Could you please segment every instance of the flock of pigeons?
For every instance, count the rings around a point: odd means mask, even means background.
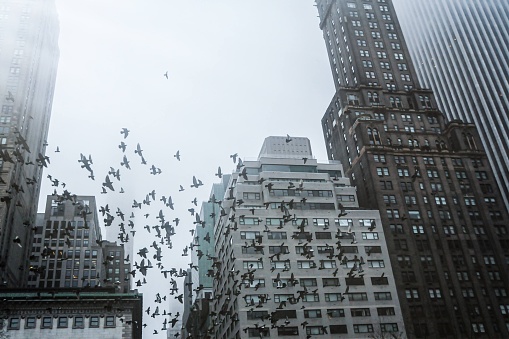
[[[180,311],[173,315],[162,306],[163,301],[169,303],[171,297],[182,304],[184,300],[184,294],[179,292],[178,279],[187,276],[187,268],[199,270],[191,263],[186,268],[165,268],[162,259],[163,248],[173,249],[172,237],[176,234],[175,228],[182,222],[179,217],[166,217],[171,212],[179,212],[174,201],[172,195],[158,195],[154,189],[138,199],[133,199],[129,211],[125,211],[116,206],[112,207],[110,202],[99,208],[99,213],[103,219],[105,227],[118,227],[117,239],[124,244],[133,241],[135,236],[143,242],[150,240],[151,244],[139,249],[136,254],[140,260],[130,260],[129,255],[123,260],[127,263],[131,263],[132,269],[129,273],[136,287],[140,287],[146,284],[151,287],[147,280],[147,274],[149,270],[156,269],[171,286],[165,289],[170,291],[169,295],[161,296],[158,292],[154,298],[155,305],[149,306],[145,311],[149,316],[155,319],[161,319],[161,328],[153,329],[153,334],[175,327],[180,317]],[[126,127],[120,131],[123,137],[118,146],[121,153],[120,167],[116,168],[112,165],[102,181],[100,194],[107,194],[111,192],[127,193],[121,185],[121,174],[131,170],[132,156],[126,143],[130,132]],[[47,178],[55,188],[53,194],[58,202],[71,201],[77,203],[77,195],[64,188],[67,184],[48,174]],[[91,155],[87,156],[80,154],[79,162],[82,169],[86,171],[89,179],[96,182],[94,163]],[[150,175],[159,175],[163,172],[156,164],[149,166],[144,156],[142,148],[138,142],[133,153],[141,164],[148,166]],[[204,227],[205,223],[200,217],[197,198],[194,198],[187,210],[194,219],[193,225],[200,225]],[[188,189],[198,189],[205,184],[194,175],[189,185],[179,185],[178,193]],[[198,249],[199,245],[193,241],[183,249],[182,256],[189,256],[189,250],[196,250],[199,256],[203,256],[202,252]],[[147,224],[143,227],[139,226],[135,222],[136,217],[140,212],[143,216],[142,220],[147,222],[154,220],[153,224]],[[39,165],[47,167],[49,157],[40,155],[36,160]],[[87,226],[87,213],[84,209],[81,215],[84,219],[85,229]],[[173,156],[176,161],[181,161],[181,154],[178,150]],[[155,206],[159,211],[154,218],[150,218],[151,212]],[[50,248],[44,248],[42,255],[47,256],[51,254]],[[222,177],[220,166],[215,176]],[[200,286],[193,290],[197,293],[204,287]],[[210,243],[210,235],[203,239]],[[97,244],[101,246],[103,241],[97,239]],[[181,336],[178,331],[174,337]],[[19,244],[19,239],[12,240]],[[61,152],[59,148],[54,152]],[[56,192],[61,188],[63,192]],[[190,229],[193,236],[194,229]],[[146,322],[142,327],[147,327]],[[167,259],[165,263],[171,262]]]
[[[163,301],[168,303],[172,298],[183,304],[184,294],[179,292],[178,279],[187,277],[187,268],[166,268],[163,263],[162,258],[163,247],[173,248],[172,237],[176,234],[175,230],[181,221],[179,217],[171,218],[165,216],[176,208],[172,195],[158,196],[155,190],[151,190],[142,197],[133,201],[129,211],[124,211],[119,207],[110,207],[110,203],[100,207],[99,212],[102,217],[106,227],[118,227],[118,234],[117,239],[124,244],[130,242],[140,232],[145,233],[139,237],[144,241],[151,238],[151,244],[147,247],[140,248],[136,254],[140,260],[130,260],[129,255],[123,260],[127,263],[134,262],[129,273],[134,281],[138,271],[141,275],[135,282],[136,287],[140,287],[146,284],[150,285],[147,281],[147,271],[156,268],[164,279],[168,281],[171,287],[167,289],[171,293],[162,296],[158,292],[154,297],[154,305],[148,307],[145,311],[152,318],[161,318],[161,328],[153,329],[153,335],[169,329],[169,324],[173,329],[179,321],[180,311],[173,315],[162,306]],[[111,192],[125,193],[124,189],[120,184],[123,171],[130,171],[133,159],[128,154],[129,149],[126,142],[130,132],[127,128],[123,128],[120,132],[123,137],[118,146],[122,159],[119,163],[120,167],[111,166],[101,183],[101,194],[107,194]],[[66,183],[50,175],[46,175],[55,189],[53,193],[57,202],[71,201],[77,205],[77,196],[66,189]],[[35,158],[35,164],[29,159],[25,160],[16,149],[11,155],[4,150],[0,155],[1,160],[13,162],[21,161],[26,165],[36,165],[47,168],[51,159],[47,156],[40,154]],[[163,171],[154,164],[149,167],[142,148],[138,142],[133,153],[137,157],[141,164],[148,167],[150,175],[160,175]],[[79,163],[82,169],[86,171],[89,179],[95,182],[96,178],[92,156],[80,155]],[[142,211],[145,221],[150,220],[150,211],[155,205],[160,205],[154,224],[138,227],[134,222],[137,213]],[[205,222],[201,220],[198,208],[198,199],[194,198],[188,211],[194,219],[193,225],[205,227]],[[198,257],[202,258],[204,254],[199,248],[198,238],[194,237],[190,244],[183,249],[182,256],[189,256],[189,250],[195,250]],[[237,165],[237,169],[242,177],[247,178],[246,170],[240,171],[243,166],[242,161],[236,153],[230,156]],[[16,143],[26,151],[31,152],[25,139],[16,131],[17,138]],[[188,188],[197,189],[203,186],[203,182],[194,175]],[[194,289],[187,285],[185,290],[199,293],[204,286],[199,286]],[[91,213],[84,209],[81,214],[84,220],[84,225],[87,229],[87,215]],[[43,257],[51,255],[52,250],[46,246],[41,253]],[[177,161],[181,162],[181,154],[178,150],[173,156]],[[37,182],[35,178],[27,178],[27,184],[32,184]],[[179,185],[178,193],[186,190],[187,185]],[[220,179],[223,174],[219,166],[216,175]],[[209,233],[202,240],[210,243],[211,239]],[[17,237],[12,241],[20,246],[22,241]],[[188,263],[189,268],[198,270],[198,266]],[[221,204],[214,196],[211,202]],[[5,196],[1,201],[8,201],[10,196]],[[22,188],[13,185],[12,189],[21,190]],[[101,246],[103,241],[97,239],[97,244]],[[67,237],[66,243],[69,247],[71,243]],[[177,332],[174,337],[179,337],[181,333]],[[286,142],[290,142],[291,138],[287,136]],[[55,152],[59,153],[61,149],[57,147]],[[214,259],[208,252],[207,257]],[[57,193],[57,189],[62,189],[61,193]],[[194,236],[194,229],[189,230]],[[248,271],[247,276],[251,275],[252,271]],[[234,205],[241,202],[234,201]],[[43,272],[33,271],[38,274]],[[155,260],[155,266],[151,260]],[[146,322],[143,327],[147,327]]]

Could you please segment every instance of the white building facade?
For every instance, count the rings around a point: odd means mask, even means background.
[[[213,311],[216,315],[209,330],[210,338],[231,338],[292,336],[300,339],[318,335],[324,338],[382,338],[390,334],[398,338],[406,337],[388,253],[378,211],[358,209],[355,189],[343,174],[342,166],[339,162],[319,163],[313,159],[308,139],[268,137],[257,161],[245,161],[239,172],[233,174],[223,201],[221,217],[215,228],[215,274]]]

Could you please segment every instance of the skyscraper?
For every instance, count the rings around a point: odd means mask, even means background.
[[[309,141],[305,138],[267,137],[257,161],[244,161],[241,169],[233,174],[222,202],[220,216],[215,226],[215,257],[211,263],[214,270],[214,287],[213,314],[207,338],[287,337],[304,338],[319,336],[323,338],[366,338],[372,335],[381,338],[390,335],[394,338],[404,338],[405,330],[385,238],[378,211],[359,209],[354,187],[350,186],[350,180],[343,176],[343,167],[337,160],[321,164],[313,158]]]
[[[421,88],[391,0],[316,0],[320,21],[337,92],[321,120],[329,159],[338,159],[346,166],[345,171],[357,188],[360,208],[376,208],[380,211],[405,322],[408,338],[505,338],[509,336],[508,305],[507,289],[509,284],[507,259],[509,255],[508,218],[500,193],[475,126],[458,120],[447,121],[438,108],[432,91]]]
[[[14,0],[12,1],[0,1],[0,103],[1,107],[0,126],[0,284],[18,287],[26,285],[31,244],[31,230],[35,222],[43,167],[50,161],[44,156],[59,54],[58,45],[58,36],[59,30],[54,0],[31,1],[27,0]]]
[[[434,91],[438,106],[450,120],[459,119],[476,124],[507,209],[509,209],[509,51],[509,2],[496,0],[473,1],[469,0],[440,0],[418,1],[395,0],[394,5],[399,16],[403,32],[407,41],[411,56],[415,62],[417,74],[422,84]]]
[[[98,219],[95,197],[91,196],[78,196],[68,199],[61,196],[48,196],[45,213],[38,216],[38,221],[36,225],[32,251],[28,286],[41,288],[115,286],[118,292],[128,292],[130,287],[130,263],[125,260],[125,255],[123,246],[102,239],[101,231]]]

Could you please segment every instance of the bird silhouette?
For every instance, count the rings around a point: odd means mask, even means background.
[[[126,139],[129,134],[130,131],[126,128],[122,128],[121,132],[119,133],[124,135],[124,139]]]

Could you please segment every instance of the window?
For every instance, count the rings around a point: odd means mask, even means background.
[[[407,289],[406,288],[405,293],[407,300],[418,300],[420,299],[418,290],[416,289]]]
[[[375,292],[374,294],[375,300],[392,300],[392,297],[390,292]]]
[[[89,322],[89,327],[94,328],[100,327],[99,326],[99,317],[97,316],[91,316]]]
[[[381,177],[385,176],[389,176],[390,175],[389,172],[389,168],[387,167],[378,167],[376,168],[377,174],[377,175]]]
[[[248,337],[254,337],[258,338],[263,337],[269,337],[270,335],[270,329],[268,328],[248,328],[247,334],[248,332]]]
[[[317,282],[316,278],[302,278],[298,281],[300,282],[300,286],[304,286],[309,287],[317,286]]]
[[[45,329],[46,328],[52,328],[52,317],[43,317],[42,320],[41,324],[41,328]]]
[[[324,227],[328,227],[329,225],[329,219],[321,218],[314,218],[313,221],[313,225],[315,226]]]
[[[412,225],[412,230],[414,234],[424,234],[424,229],[423,225]]]
[[[485,327],[483,323],[472,323],[472,329],[474,333],[485,333]]]
[[[397,323],[382,323],[381,322],[380,327],[381,332],[398,332],[398,327]]]
[[[34,317],[27,317],[25,321],[25,328],[35,328],[36,326],[36,318]]]
[[[371,333],[374,331],[373,326],[372,324],[355,324],[353,325],[354,331],[354,333]]]
[[[332,286],[340,286],[339,278],[322,278],[323,287]]]
[[[279,326],[278,329],[278,336],[297,336],[299,335],[299,331],[298,327],[294,326]],[[270,330],[266,329],[267,330],[267,335],[264,336],[270,336],[270,334],[268,332]]]
[[[360,56],[363,57],[370,57],[369,52],[370,51],[364,50],[360,50]],[[366,46],[365,40],[364,42],[364,46]],[[358,42],[360,41],[362,40],[358,40]]]
[[[373,268],[384,268],[385,266],[384,261],[382,260],[368,260],[368,267]]]
[[[288,246],[269,246],[269,253],[272,254],[279,254],[279,253],[283,254],[287,254],[289,253],[289,249]]]
[[[277,239],[287,239],[287,233],[285,232],[268,232],[267,234],[267,238],[272,240]]]
[[[320,267],[323,268],[336,268],[336,261],[334,260],[320,260]]]
[[[362,232],[362,239],[365,240],[377,240],[379,239],[378,232]]]
[[[304,310],[304,317],[307,318],[320,318],[322,317],[321,312],[321,310],[317,309],[319,310]]]
[[[395,315],[395,309],[392,307],[379,307],[378,309],[377,307],[377,312],[378,316],[390,316]]]
[[[325,293],[325,301],[327,302],[331,302],[342,301],[342,297],[341,293]],[[349,296],[351,295],[350,293]]]
[[[239,220],[239,224],[242,225],[256,225],[260,224],[260,220],[259,218],[247,217],[240,217]]]
[[[319,295],[317,294],[306,294],[302,299],[303,302],[316,302],[320,301],[319,299]],[[293,298],[293,295],[292,296]]]
[[[251,269],[256,268],[254,269],[263,268],[263,262],[259,261],[244,261],[243,264],[243,268],[246,269]]]
[[[327,316],[330,318],[334,318],[345,317],[345,314],[343,309],[327,309]]]
[[[247,319],[250,320],[259,320],[265,318],[267,315],[268,317],[268,311],[253,311],[255,310],[247,312]]]
[[[326,327],[324,326],[306,326],[306,333],[308,336],[313,335],[322,335],[326,333]]]
[[[10,318],[9,320],[8,329],[11,330],[18,330],[20,327],[20,318]]]
[[[348,296],[349,301],[366,301],[368,300],[367,293],[365,292],[360,292],[356,293],[349,293]]]
[[[103,326],[108,327],[115,327],[116,323],[115,325],[115,316],[106,316],[105,319],[105,325]]]
[[[370,310],[369,308],[352,308],[351,311],[351,316],[354,317],[366,317],[371,315]]]
[[[256,237],[260,236],[260,232],[256,231],[241,231],[240,233],[241,239],[246,239],[250,240],[252,239],[256,239]]]
[[[291,268],[290,265],[290,261],[288,260],[286,261],[271,261],[271,268],[274,269],[279,269],[288,270]]]
[[[58,318],[58,322],[57,324],[58,328],[67,328],[68,326],[68,318],[66,317],[60,317]]]
[[[243,192],[243,199],[250,200],[260,200],[260,193],[247,192]]]
[[[332,236],[330,232],[315,232],[315,235],[316,239],[332,239]]]
[[[316,266],[315,262],[313,261],[297,261],[297,267],[300,269],[304,269],[315,268]]]

